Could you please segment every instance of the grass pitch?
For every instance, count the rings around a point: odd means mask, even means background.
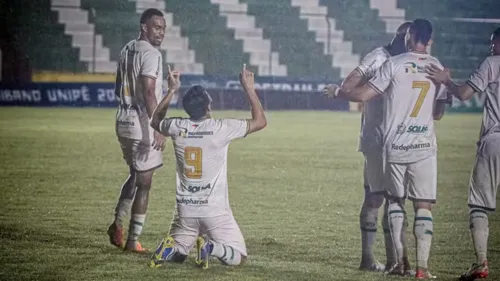
[[[233,143],[229,155],[229,181],[232,209],[246,239],[250,259],[244,267],[229,268],[214,261],[208,270],[195,269],[193,256],[184,264],[155,269],[147,268],[148,256],[124,253],[109,244],[106,230],[113,217],[113,211],[120,187],[128,172],[114,133],[114,109],[2,108],[0,112],[0,187],[0,280],[370,280],[401,279],[357,271],[360,255],[359,210],[363,197],[362,174],[362,155],[356,152],[360,115],[352,113],[324,112],[268,112],[268,126],[265,130]],[[437,126],[439,147],[438,202],[434,210],[434,236],[430,262],[431,272],[441,280],[453,280],[474,261],[473,248],[469,237],[467,199],[469,173],[473,163],[481,119],[481,115],[449,114]],[[152,250],[167,232],[174,208],[175,176],[172,146],[169,140],[164,156],[165,166],[156,172],[151,193],[149,210],[141,241],[144,246]],[[490,215],[490,241],[489,246],[490,280],[500,280],[500,214]],[[380,261],[385,263],[382,233],[379,220],[379,237],[375,250]],[[241,117],[251,115],[246,112],[216,112],[214,117]],[[414,266],[414,241],[409,228],[410,255]],[[410,224],[414,216],[410,211]]]

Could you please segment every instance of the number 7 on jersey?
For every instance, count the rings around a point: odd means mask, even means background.
[[[420,110],[430,87],[430,82],[426,81],[414,81],[412,84],[412,89],[420,89],[420,92],[416,102],[410,115],[410,117],[417,117]]]

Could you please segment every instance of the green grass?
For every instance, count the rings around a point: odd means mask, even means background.
[[[229,193],[233,211],[247,242],[249,261],[244,267],[231,268],[212,263],[212,267],[205,271],[195,268],[192,255],[183,265],[168,265],[164,268],[150,270],[146,265],[149,257],[124,253],[108,244],[107,227],[112,220],[114,207],[120,187],[128,172],[114,133],[114,109],[0,108],[0,187],[0,280],[375,280],[398,279],[358,271],[360,244],[358,216],[363,197],[362,176],[362,155],[356,151],[359,126],[359,114],[330,112],[268,112],[269,125],[265,130],[231,144],[229,156]],[[449,114],[438,125],[439,152],[438,201],[433,213],[435,225],[430,264],[432,272],[442,280],[451,280],[469,266],[474,257],[468,230],[467,194],[469,173],[473,163],[481,119],[480,115],[453,115]],[[175,176],[172,148],[170,142],[164,154],[165,166],[155,174],[146,224],[141,240],[145,247],[153,249],[168,230],[174,206]],[[490,215],[490,237],[489,250],[491,280],[500,280],[500,217],[498,213]],[[376,256],[385,262],[381,230],[376,247]],[[217,112],[215,116],[249,116],[247,112]],[[414,244],[410,229],[410,254],[414,265]]]

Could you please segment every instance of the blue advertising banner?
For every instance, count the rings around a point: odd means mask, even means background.
[[[10,85],[0,84],[0,105],[23,106],[51,106],[100,107],[116,107],[118,100],[114,93],[114,83],[30,83],[21,85]],[[348,101],[327,101],[319,94],[326,84],[321,82],[301,81],[293,81],[283,78],[261,78],[256,79],[255,86],[265,106],[270,109],[316,109],[349,110]],[[232,77],[224,77],[194,76],[186,75],[181,77],[182,88],[181,92],[193,85],[200,84],[207,88],[212,95],[214,106],[218,109],[234,109],[245,108],[246,101],[242,93],[238,78]],[[177,97],[172,104],[176,106]],[[168,85],[165,80],[164,86]]]

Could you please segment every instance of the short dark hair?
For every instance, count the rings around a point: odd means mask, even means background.
[[[186,112],[190,118],[195,119],[199,119],[203,117],[207,114],[209,105],[211,102],[211,98],[205,88],[200,85],[194,85],[187,90],[182,100],[183,107]]]
[[[493,40],[500,39],[500,27],[496,29],[493,33],[493,38],[492,38]]]
[[[162,16],[164,16],[162,12],[160,10],[152,8],[148,8],[150,9],[146,9],[142,14],[140,20],[140,24],[144,24],[150,19],[154,16],[164,17]]]
[[[427,45],[431,38],[433,29],[432,26],[431,22],[425,19],[415,19],[410,27],[410,33],[415,35],[415,38],[417,44],[419,42],[425,45]]]

